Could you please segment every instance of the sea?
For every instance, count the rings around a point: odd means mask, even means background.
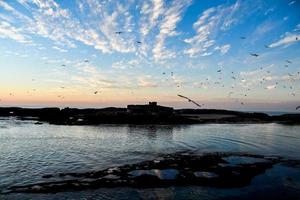
[[[42,175],[75,172],[86,172],[105,169],[109,167],[120,166],[126,164],[131,164],[153,159],[162,154],[166,154],[185,151],[200,152],[241,152],[268,155],[282,156],[287,159],[300,160],[300,126],[294,125],[282,125],[273,123],[261,124],[215,124],[181,125],[172,126],[168,125],[114,125],[78,126],[52,125],[47,123],[35,124],[35,120],[22,121],[14,117],[0,118],[0,192],[10,187],[45,182]],[[256,176],[248,186],[237,188],[221,188],[194,186],[138,189],[129,187],[92,189],[80,191],[68,191],[52,194],[29,194],[21,193],[0,195],[1,200],[37,199],[41,200],[60,199],[105,199],[109,200],[122,199],[300,199],[300,166],[287,166],[279,164],[268,170],[263,174]]]

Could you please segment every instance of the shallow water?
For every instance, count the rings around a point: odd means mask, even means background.
[[[94,170],[100,170],[109,167],[152,159],[162,153],[170,153],[187,150],[202,152],[228,151],[256,153],[266,155],[277,155],[292,159],[300,159],[300,126],[288,126],[276,124],[252,124],[248,125],[216,124],[182,126],[144,125],[137,126],[129,125],[70,126],[61,126],[45,124],[35,126],[34,121],[21,121],[14,118],[0,118],[0,190],[15,185],[21,185],[46,181],[42,176],[46,174],[54,174],[68,172],[84,172]],[[92,199],[174,199],[180,199],[184,197],[188,199],[214,199],[235,197],[246,198],[254,197],[262,199],[260,191],[269,191],[268,197],[279,197],[278,192],[284,197],[289,197],[293,198],[300,194],[300,187],[299,168],[292,168],[284,166],[277,166],[265,174],[255,178],[250,186],[240,189],[220,189],[204,187],[185,187],[146,189],[140,190],[130,188],[104,189],[75,192],[68,192],[56,194],[17,194],[0,196],[0,199],[33,199],[52,199],[53,197],[61,199],[81,199],[85,197]]]

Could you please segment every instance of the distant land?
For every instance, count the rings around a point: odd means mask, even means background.
[[[71,108],[67,107],[62,109],[56,107],[38,108],[5,107],[0,107],[0,117],[17,117],[22,120],[37,120],[36,124],[45,123],[60,125],[86,125],[109,124],[191,124],[214,123],[275,123],[296,125],[296,124],[300,125],[300,114],[293,114],[271,115],[261,112],[244,112],[228,110],[212,109],[175,109],[171,107],[161,106],[154,102],[149,102],[149,104],[141,105],[129,105],[125,108],[110,107],[104,108],[85,108],[87,109]]]

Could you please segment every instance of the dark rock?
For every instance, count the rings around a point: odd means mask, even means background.
[[[218,187],[229,188],[247,186],[255,176],[263,173],[277,163],[290,163],[290,160],[285,160],[281,158],[273,156],[266,156],[241,153],[212,153],[199,155],[185,152],[187,153],[178,153],[160,156],[156,159],[135,164],[131,164],[110,168],[104,170],[81,173],[61,173],[57,175],[44,175],[43,178],[62,178],[62,181],[56,181],[39,183],[21,186],[17,186],[6,189],[4,193],[14,193],[18,192],[37,193],[53,193],[70,190],[80,190],[104,187],[135,187],[139,188],[152,187],[160,187],[179,186],[194,185]],[[291,163],[300,163],[293,160]],[[69,180],[64,180],[66,176]]]

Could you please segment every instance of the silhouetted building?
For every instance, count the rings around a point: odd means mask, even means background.
[[[172,107],[168,107],[157,105],[157,102],[149,102],[149,104],[143,105],[128,105],[127,108],[127,112],[131,113],[142,114],[173,114],[174,109]]]

